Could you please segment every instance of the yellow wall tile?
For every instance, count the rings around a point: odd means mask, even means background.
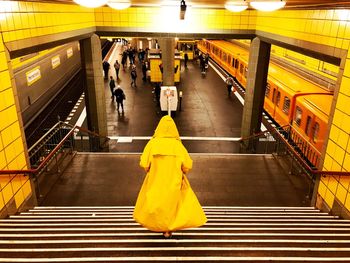
[[[327,190],[326,194],[324,199],[327,205],[331,208],[333,205],[334,200],[335,196],[334,195],[331,191]]]
[[[327,187],[329,191],[330,190],[333,193],[331,194],[335,194],[337,189],[338,183],[338,181],[333,177],[332,176],[329,180]]]
[[[22,204],[24,200],[24,198],[22,190],[21,189],[15,194],[14,198],[15,198],[16,207],[19,208],[20,208],[20,207]]]
[[[326,194],[327,188],[325,184],[321,181],[319,185],[318,192],[319,195],[324,199]]]
[[[337,190],[336,196],[339,201],[343,204],[345,204],[345,202],[347,195],[348,194],[347,189],[345,189],[342,185],[338,185]]]
[[[346,171],[350,172],[350,154],[348,153],[346,153],[345,156],[343,165],[343,169]]]
[[[4,208],[5,204],[3,198],[1,190],[0,193],[0,210],[2,210]]]
[[[350,211],[350,196],[348,193],[345,204],[345,208],[349,211]]]
[[[1,190],[4,200],[5,204],[9,202],[12,199],[13,195],[12,187],[10,183],[6,185],[2,190],[2,192]]]
[[[1,170],[5,168],[7,164],[6,158],[4,150],[1,150],[0,153],[0,168]]]

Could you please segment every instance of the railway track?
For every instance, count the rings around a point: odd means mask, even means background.
[[[84,74],[81,68],[75,72],[68,82],[66,83],[64,88],[59,92],[49,105],[44,109],[41,112],[25,129],[26,140],[28,148],[35,144],[45,133],[48,130],[56,124],[60,120],[65,120],[84,91]],[[107,41],[102,43],[102,56],[105,57],[108,53],[114,42]]]

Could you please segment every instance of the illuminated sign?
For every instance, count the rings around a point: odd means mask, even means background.
[[[35,82],[41,78],[40,66],[38,66],[33,69],[27,72],[26,73],[27,82],[28,86],[32,85]]]
[[[55,56],[51,58],[52,69],[54,69],[60,65],[60,56],[58,55]]]
[[[71,48],[67,49],[67,58],[71,58],[69,57],[73,56],[73,50],[74,49]]]

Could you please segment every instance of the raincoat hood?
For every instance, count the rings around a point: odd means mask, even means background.
[[[157,127],[153,136],[155,138],[174,138],[180,140],[179,132],[178,131],[176,125],[174,121],[169,115],[162,117]]]

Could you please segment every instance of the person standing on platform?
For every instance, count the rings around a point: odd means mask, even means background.
[[[146,62],[142,62],[142,67],[143,79],[142,77],[143,81],[144,81],[148,80],[146,79],[147,75],[146,77],[147,73],[147,67]]]
[[[110,66],[110,64],[106,61],[104,61],[103,64],[104,78],[107,79],[108,79],[108,73]]]
[[[189,57],[188,59],[188,55],[186,52],[184,55],[184,60],[185,68],[187,68],[187,64]]]
[[[137,87],[136,82],[137,77],[136,66],[134,65],[132,65],[132,69],[130,73],[131,77],[131,86],[134,86],[135,88]]]
[[[119,73],[120,65],[117,59],[115,63],[114,62],[114,66],[116,73],[116,80],[120,79],[119,78]]]
[[[197,198],[190,185],[186,175],[192,167],[192,160],[182,143],[175,123],[170,116],[164,116],[160,121],[153,136],[144,149],[140,159],[140,166],[144,168],[147,173],[137,199],[133,215],[134,220],[151,231],[162,232],[165,238],[171,237],[173,231],[188,228],[198,227],[204,225],[207,219],[203,210]]]
[[[116,85],[115,84],[115,79],[114,81],[113,76],[110,76],[110,80],[109,85],[111,93],[112,97],[111,95],[112,101],[114,97],[114,89]]]
[[[155,89],[154,89],[157,105],[158,106],[160,106],[160,100],[161,88],[160,83],[156,83],[155,85]]]
[[[227,86],[228,97],[232,96],[231,95],[231,94],[233,87],[234,81],[232,77],[230,76],[228,76],[225,81],[225,82]]]
[[[124,93],[120,86],[118,85],[117,89],[114,92],[114,94],[116,98],[117,106],[117,110],[119,114],[119,107],[121,106],[122,111],[124,114],[123,100],[127,99],[126,98]]]
[[[123,70],[124,72],[126,67],[128,54],[126,50],[124,50],[122,54],[122,58],[121,63],[123,67]]]

